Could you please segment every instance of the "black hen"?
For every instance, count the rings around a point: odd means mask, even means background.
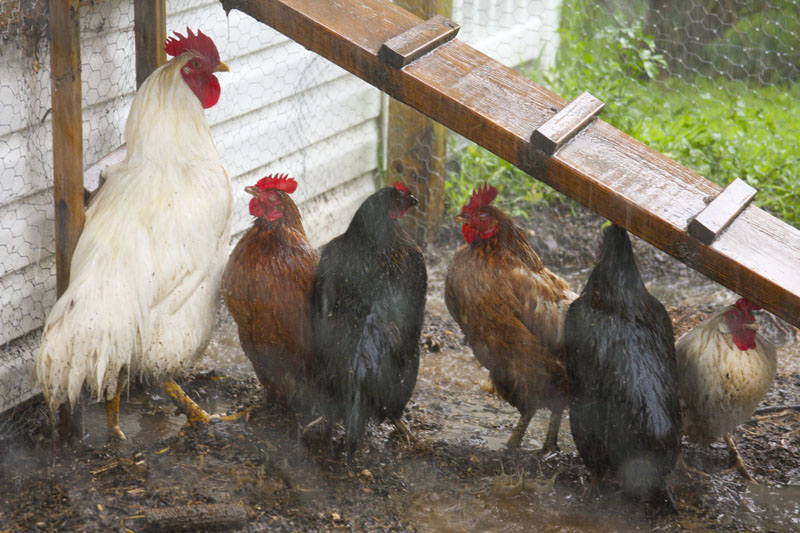
[[[640,277],[629,238],[624,228],[612,224],[604,233],[601,256],[580,296],[572,303],[567,313],[564,328],[567,372],[570,390],[570,422],[573,438],[584,463],[598,480],[609,472],[615,474],[626,494],[643,499],[667,510],[675,510],[674,501],[664,479],[674,467],[679,452],[681,428],[676,361],[672,323],[662,304],[648,293]]]
[[[427,275],[422,252],[397,222],[417,201],[403,183],[396,183],[394,187],[383,188],[367,198],[357,211],[346,232],[334,239],[323,248],[315,280],[312,301],[312,329],[319,384],[329,400],[327,412],[330,422],[341,419],[345,422],[348,451],[354,453],[370,418],[379,422],[388,417],[407,438],[410,434],[400,418],[415,386],[419,364],[418,343],[422,327],[427,281]]]

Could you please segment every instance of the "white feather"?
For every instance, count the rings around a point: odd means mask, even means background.
[[[155,71],[136,93],[126,125],[127,158],[104,172],[106,181],[88,208],[84,228],[72,257],[69,287],[55,304],[45,324],[35,370],[48,403],[53,410],[68,400],[73,406],[85,384],[98,399],[113,397],[121,369],[145,377],[167,377],[193,362],[204,351],[213,330],[222,272],[226,261],[230,231],[232,204],[231,184],[221,162],[200,102],[180,76],[180,70],[192,53],[183,53]]]

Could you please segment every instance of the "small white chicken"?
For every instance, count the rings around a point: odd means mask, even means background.
[[[85,385],[98,400],[105,399],[110,433],[124,440],[119,424],[119,398],[129,375],[161,381],[162,387],[180,405],[191,423],[208,421],[209,415],[188,398],[171,377],[202,355],[214,328],[222,274],[226,263],[231,227],[232,189],[215,144],[203,109],[216,105],[221,87],[213,72],[228,71],[211,39],[200,31],[195,34],[168,37],[164,50],[174,58],[154,71],[136,92],[126,124],[127,157],[104,172],[105,183],[93,199],[86,213],[85,225],[72,257],[69,286],[53,307],[45,324],[35,370],[49,407],[55,412],[67,401],[72,409]]]
[[[676,344],[679,382],[683,412],[684,431],[690,440],[706,446],[724,436],[733,465],[746,479],[752,479],[735,445],[731,433],[750,417],[769,388],[776,374],[777,358],[775,347],[757,332],[758,327],[752,311],[760,309],[745,298],[741,298],[680,337]]]

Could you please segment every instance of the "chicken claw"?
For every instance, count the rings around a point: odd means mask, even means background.
[[[172,378],[161,383],[161,387],[165,392],[176,404],[180,413],[186,414],[187,420],[187,425],[192,426],[200,424],[207,424],[213,420],[234,421],[248,414],[254,409],[255,405],[249,407],[238,413],[227,415],[220,415],[218,414],[210,415],[188,396],[178,384]]]
[[[522,442],[523,437],[526,431],[532,417],[532,414],[522,414],[507,443],[507,447],[513,449],[519,448]]]
[[[730,457],[733,463],[733,468],[737,471],[748,481],[755,483],[755,481],[749,473],[730,433],[726,433],[725,438],[728,448]]]
[[[189,397],[177,383],[172,378],[161,383],[161,386],[165,393],[175,402],[178,407],[179,411],[186,415],[188,425],[193,426],[199,424],[206,424],[210,422],[211,416]]]
[[[119,420],[119,409],[121,393],[127,382],[127,374],[124,370],[119,373],[116,391],[113,399],[105,402],[105,406],[107,411],[107,417],[108,429],[111,436],[121,440],[126,440],[126,435],[121,431]]]
[[[556,452],[560,451],[558,444],[558,435],[563,413],[563,407],[559,410],[551,411],[549,422],[548,430],[543,448],[541,450],[541,455],[546,455],[552,452]]]
[[[698,474],[704,477],[710,477],[708,473],[703,472],[703,471],[691,466],[687,463],[686,463],[682,453],[679,453],[676,463],[676,468],[681,471],[687,474]]]
[[[210,415],[211,420],[234,421],[239,419],[244,416],[247,418],[252,410],[256,407],[252,405],[239,412],[227,415],[223,415],[217,414]]]
[[[416,439],[401,418],[393,418],[392,421],[397,429],[400,433],[405,439],[408,445],[410,445],[417,440]]]

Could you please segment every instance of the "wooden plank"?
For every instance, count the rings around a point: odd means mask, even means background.
[[[320,0],[311,3],[303,0],[223,0],[224,9],[240,9],[425,114],[481,145],[699,271],[795,325],[800,324],[800,231],[752,206],[748,206],[710,246],[699,242],[686,231],[690,220],[705,207],[705,197],[718,195],[720,187],[605,123],[598,118],[550,158],[531,145],[531,134],[568,102],[455,38],[400,70],[387,69],[376,55],[384,41],[420,23],[421,19],[384,0]]]
[[[134,0],[134,27],[136,54],[136,74],[137,88],[141,85],[150,74],[154,70],[166,62],[166,55],[164,49],[166,38],[166,0]]]
[[[756,194],[757,190],[737,177],[702,211],[689,223],[688,230],[690,234],[705,244],[711,244],[714,240],[752,200]]]
[[[548,155],[553,155],[561,146],[587,126],[604,107],[604,103],[589,93],[585,91],[532,133],[531,143],[534,147],[543,151]]]
[[[437,15],[384,43],[379,51],[379,58],[391,68],[401,68],[455,37],[459,30],[460,26],[441,15]]]

